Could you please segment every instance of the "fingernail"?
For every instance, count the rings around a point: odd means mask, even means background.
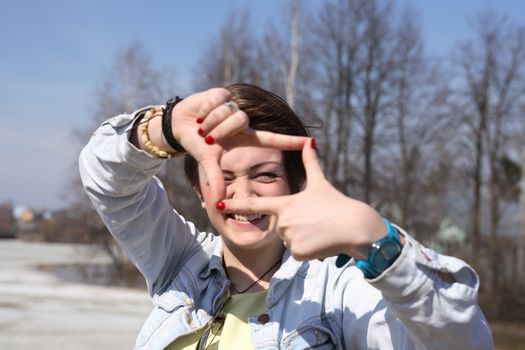
[[[198,129],[198,134],[202,136],[204,133],[203,129],[201,128]]]
[[[197,119],[196,117],[196,123],[200,124],[203,123],[204,120],[202,118],[198,117]]]
[[[224,210],[226,206],[224,202],[222,201],[220,201],[216,203],[216,208],[219,210]]]
[[[310,144],[311,148],[314,149],[315,149],[315,138],[312,138]]]
[[[214,143],[214,139],[211,135],[207,135],[204,140],[205,140],[206,143],[210,145]]]

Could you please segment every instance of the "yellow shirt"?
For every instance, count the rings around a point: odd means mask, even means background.
[[[266,308],[266,301],[267,290],[259,292],[233,295],[230,300],[225,306],[222,313],[216,319],[208,336],[207,345],[207,350],[246,349],[251,349],[253,346],[250,327],[248,323],[248,317],[262,313]],[[194,350],[204,330],[203,328],[197,332],[181,337],[170,344],[166,349],[169,350]]]

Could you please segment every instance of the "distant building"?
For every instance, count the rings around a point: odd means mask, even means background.
[[[42,213],[35,212],[29,208],[25,208],[20,214],[18,220],[18,238],[28,241],[43,241],[42,237],[39,231],[39,227],[43,219]]]
[[[16,221],[13,214],[13,209],[12,205],[8,203],[3,203],[5,204],[0,204],[0,237],[6,238],[14,238],[16,235]]]
[[[91,212],[84,213],[71,209],[65,209],[45,212],[41,211],[35,211],[27,209],[20,215],[18,224],[19,228],[18,237],[23,240],[30,241],[64,242],[85,243],[90,243],[93,239],[92,235],[97,228],[92,226]]]
[[[446,254],[453,255],[466,244],[467,240],[467,236],[465,231],[458,226],[453,224],[449,218],[442,219],[442,221],[438,229],[431,242],[432,248],[436,250],[441,253]]]

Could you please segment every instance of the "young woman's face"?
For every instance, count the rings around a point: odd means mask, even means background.
[[[283,153],[279,150],[249,146],[234,148],[224,153],[221,159],[220,165],[223,172],[226,185],[226,197],[237,199],[264,196],[277,196],[286,195],[290,193],[283,162]],[[208,217],[215,228],[222,236],[225,244],[247,249],[259,248],[280,243],[275,231],[276,223],[276,216],[258,214],[254,215],[225,214],[215,208],[215,203],[211,201],[208,187],[201,168],[199,172],[200,187],[202,191],[203,203],[207,211]]]

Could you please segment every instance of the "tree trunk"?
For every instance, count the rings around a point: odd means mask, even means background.
[[[525,273],[525,149],[523,149],[522,154],[521,174],[520,189],[519,221],[520,228],[519,229],[519,235],[517,241],[517,254],[516,265],[515,270],[514,281],[519,281],[517,282],[521,285],[517,287],[524,292],[525,290],[525,281],[523,277]]]

